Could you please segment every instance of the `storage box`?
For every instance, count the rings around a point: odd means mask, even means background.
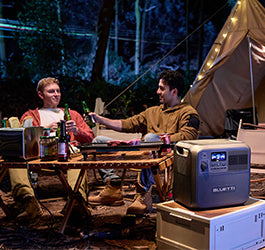
[[[264,225],[265,211],[265,201],[257,199],[250,198],[244,205],[217,209],[194,211],[196,210],[190,210],[173,201],[166,202],[157,204],[157,235],[156,237],[158,249],[212,249],[217,250],[240,249],[259,249],[265,246],[265,229]]]

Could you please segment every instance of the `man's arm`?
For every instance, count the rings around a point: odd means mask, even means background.
[[[88,115],[91,115],[96,123],[99,123],[104,125],[109,128],[119,132],[122,130],[122,124],[121,120],[110,119],[99,115],[95,113],[91,113]]]
[[[73,132],[71,138],[71,140],[76,140],[80,143],[82,144],[84,143],[88,143],[92,141],[94,137],[94,134],[90,127],[87,125],[83,118],[77,111],[71,110],[70,109],[70,113],[72,120],[76,124],[72,124],[72,128],[74,128]],[[70,121],[69,121],[70,123],[72,122]],[[72,138],[73,135],[74,138]]]
[[[199,132],[200,123],[199,116],[196,114],[188,114],[184,116],[183,116],[182,120],[179,123],[179,129],[177,133],[173,134],[170,135],[171,139],[171,141],[190,140],[193,140],[198,138]]]

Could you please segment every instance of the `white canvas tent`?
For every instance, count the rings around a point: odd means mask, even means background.
[[[201,130],[201,135],[208,135],[219,136],[224,133],[225,113],[227,109],[239,109],[256,106],[259,122],[265,122],[265,10],[258,0],[238,0],[214,43],[201,68],[193,85],[184,97],[184,101],[190,102],[192,106],[197,109],[202,121]]]

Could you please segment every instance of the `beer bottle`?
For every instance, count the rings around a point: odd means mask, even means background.
[[[65,120],[62,120],[60,124],[60,135],[57,144],[57,157],[58,161],[63,162],[68,161],[68,141],[67,137],[66,132]]]
[[[65,108],[64,117],[65,121],[67,121],[71,120],[71,116],[70,116],[68,104],[65,104]]]
[[[60,124],[62,123],[58,122],[57,121],[57,126],[58,124],[56,132],[56,137],[59,138],[60,136]]]
[[[86,118],[86,121],[89,127],[91,128],[95,127],[96,124],[95,123],[92,117],[89,115],[90,111],[85,101],[82,101],[83,110]]]

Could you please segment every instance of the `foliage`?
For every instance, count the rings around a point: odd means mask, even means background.
[[[36,83],[43,77],[51,76],[58,77],[60,81],[63,95],[62,100],[62,105],[67,102],[71,108],[81,111],[81,101],[85,100],[93,111],[96,97],[101,97],[106,104],[110,102],[139,77],[139,79],[132,87],[108,107],[116,117],[120,106],[126,110],[125,115],[141,112],[144,108],[142,104],[149,106],[155,105],[159,102],[156,93],[158,73],[165,68],[186,70],[185,46],[184,42],[169,55],[163,58],[166,54],[186,37],[185,1],[177,0],[155,0],[149,1],[145,9],[145,0],[140,0],[141,14],[146,13],[143,42],[143,59],[140,66],[140,75],[135,76],[133,69],[134,64],[135,32],[135,26],[134,1],[124,0],[119,2],[118,28],[119,46],[118,51],[114,53],[114,21],[113,19],[109,40],[109,58],[108,73],[105,77],[106,81],[100,81],[92,83],[89,81],[96,50],[96,25],[99,11],[103,1],[80,0],[72,1],[54,0],[15,0],[19,8],[17,18],[20,28],[14,35],[14,41],[18,42],[18,49],[14,45],[8,49],[7,60],[1,64],[1,80],[0,89],[5,92],[9,99],[16,100],[17,106],[13,105],[8,108],[6,104],[0,103],[0,111],[5,107],[6,112],[21,115],[24,109],[33,108],[39,104],[35,91]],[[225,13],[204,25],[204,56],[207,53],[221,25],[228,15]],[[196,33],[190,38],[191,46],[190,50],[191,58],[191,79],[185,79],[188,88],[194,78],[199,67],[197,62],[198,40],[198,34]],[[190,1],[190,30],[193,30],[199,26],[199,5],[201,1]],[[215,1],[205,0],[204,20],[224,4],[226,0]],[[20,90],[20,95],[14,93],[14,89]],[[8,42],[7,47],[12,45]]]
[[[62,23],[61,23],[57,13],[57,1],[28,0],[17,17],[20,23],[20,30],[16,33],[16,37],[23,54],[23,59],[27,69],[34,81],[44,76],[61,74],[62,66],[63,49],[62,36]]]

